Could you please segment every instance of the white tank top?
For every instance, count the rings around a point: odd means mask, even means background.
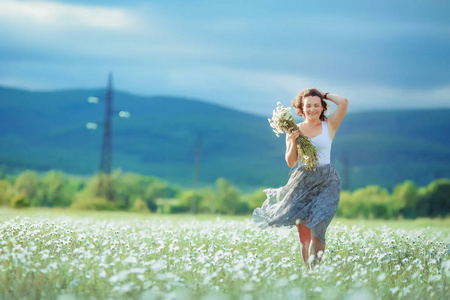
[[[318,161],[319,165],[330,164],[330,155],[331,151],[332,141],[330,137],[326,121],[322,121],[322,132],[320,135],[310,139],[312,144],[317,148],[318,152]],[[304,165],[304,164],[300,156],[299,155],[298,161],[299,165]],[[298,124],[298,125],[300,129],[300,124]]]

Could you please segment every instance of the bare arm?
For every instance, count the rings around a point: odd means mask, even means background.
[[[331,101],[337,105],[337,107],[333,114],[329,119],[330,120],[326,123],[329,125],[330,129],[330,135],[332,139],[333,139],[346,113],[348,105],[348,100],[345,98],[335,94],[331,94],[329,93],[326,100],[330,100]]]
[[[286,135],[286,150],[285,159],[289,167],[294,167],[298,159],[298,151],[297,147],[296,142],[295,142],[299,135],[299,131],[292,131],[291,133],[287,132]],[[289,129],[292,130],[292,128]]]

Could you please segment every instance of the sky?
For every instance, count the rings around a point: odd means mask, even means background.
[[[225,1],[201,0],[129,1],[44,1],[0,0],[0,85],[35,90],[52,90],[105,87],[108,73],[113,71],[115,88],[141,96],[167,95],[193,98],[264,116],[270,116],[278,101],[287,106],[301,90],[311,87],[349,99],[349,111],[355,111],[450,107],[450,0],[304,1],[231,0]]]

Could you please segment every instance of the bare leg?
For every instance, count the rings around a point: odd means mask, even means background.
[[[325,244],[319,239],[313,235],[312,236],[311,242],[309,250],[309,256],[315,255],[314,256],[314,260],[313,265],[314,265],[320,262],[321,258],[317,254],[321,251],[323,255],[325,248]]]
[[[297,224],[301,245],[302,255],[304,261],[306,266],[308,266],[309,252],[308,252],[310,247],[311,241],[311,233],[309,228],[301,224]]]

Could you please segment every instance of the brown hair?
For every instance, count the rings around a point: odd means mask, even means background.
[[[305,97],[312,96],[316,96],[320,98],[323,109],[323,110],[319,118],[322,121],[324,121],[328,118],[324,115],[327,110],[327,104],[323,99],[322,95],[317,89],[313,88],[307,88],[300,92],[291,102],[293,107],[295,107],[297,111],[297,114],[303,117],[304,116],[303,105],[303,100]]]

